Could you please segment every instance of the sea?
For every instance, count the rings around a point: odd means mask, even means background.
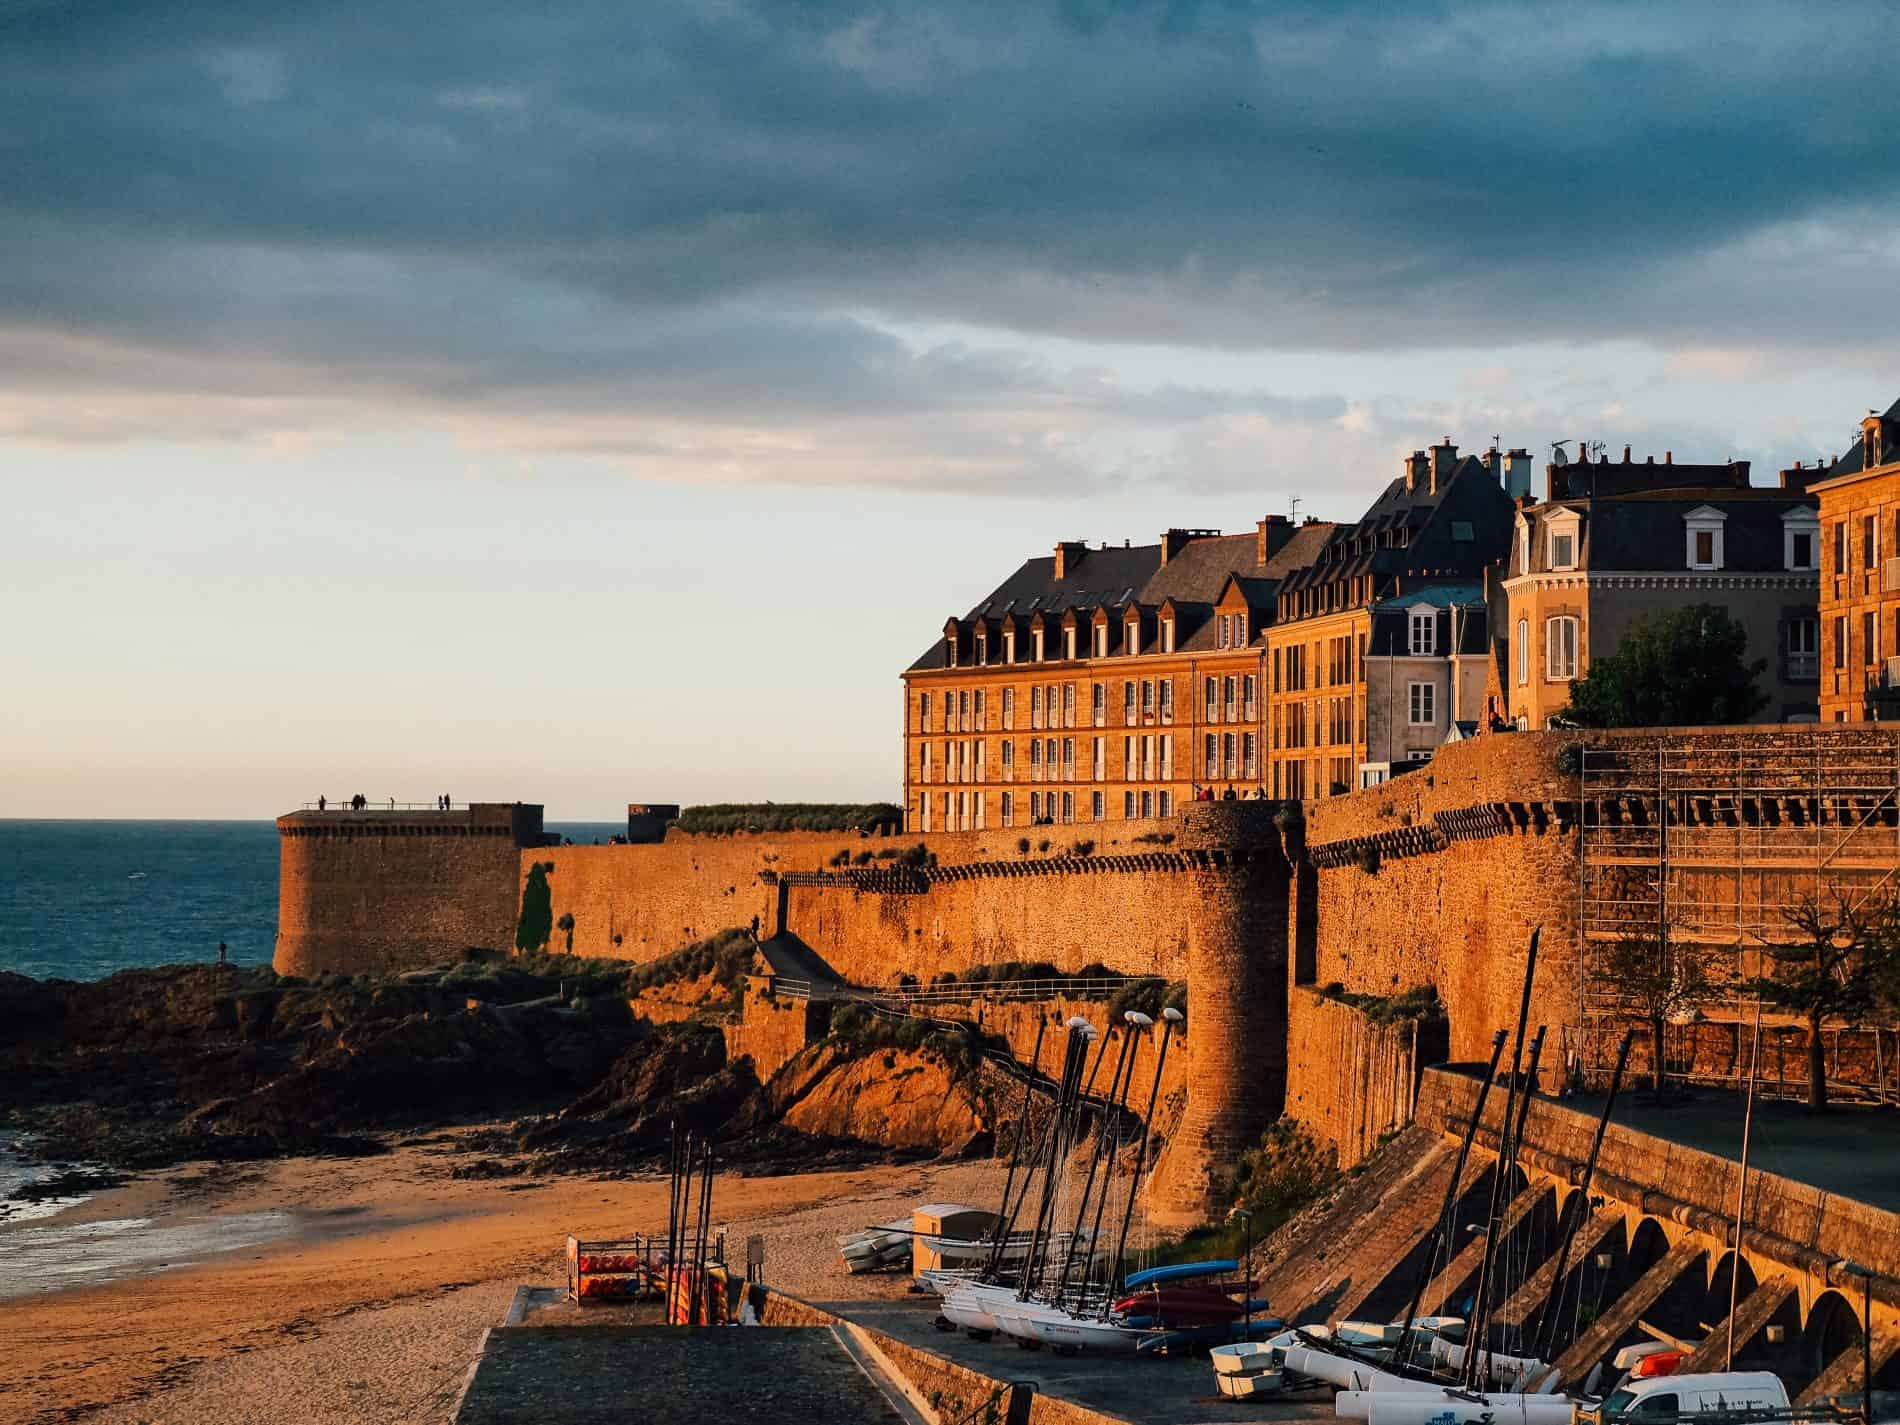
[[[268,965],[274,949],[279,845],[274,821],[12,820],[0,819],[0,969],[40,978],[95,980],[125,969],[216,960],[220,941],[238,965]],[[547,828],[583,845],[625,831],[624,823],[549,823]]]

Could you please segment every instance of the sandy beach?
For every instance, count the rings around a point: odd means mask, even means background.
[[[150,1175],[31,1226],[71,1228],[143,1220],[156,1229],[177,1228],[199,1256],[225,1225],[275,1223],[284,1235],[181,1265],[152,1262],[119,1281],[0,1298],[0,1422],[187,1422],[198,1425],[293,1419],[316,1425],[443,1419],[487,1327],[498,1322],[519,1283],[559,1283],[566,1235],[609,1236],[665,1227],[666,1181],[547,1178],[455,1179],[450,1169],[466,1158],[446,1133],[363,1159],[298,1159],[216,1168],[194,1165]],[[815,1300],[902,1292],[902,1277],[848,1278],[838,1264],[834,1237],[930,1199],[987,1200],[1000,1184],[1001,1164],[885,1167],[786,1177],[720,1176],[713,1215],[739,1241],[754,1231],[766,1237],[768,1279]],[[0,1282],[4,1282],[10,1231],[0,1229]]]

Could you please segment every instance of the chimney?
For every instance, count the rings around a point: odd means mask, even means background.
[[[1438,495],[1448,483],[1456,463],[1457,448],[1446,435],[1440,444],[1430,447],[1429,494]]]
[[[1673,465],[1673,451],[1666,451],[1664,465]]]
[[[1631,463],[1631,446],[1626,444],[1623,451],[1622,463],[1626,465]]]
[[[1059,541],[1054,547],[1054,576],[1058,581],[1067,578],[1082,561],[1087,551],[1086,540]]]
[[[1405,486],[1408,492],[1415,491],[1421,482],[1427,478],[1428,459],[1424,450],[1416,450],[1404,461],[1404,474]]]
[[[1161,540],[1162,564],[1164,568],[1189,542],[1187,530],[1178,528],[1171,528],[1163,533]]]
[[[1782,490],[1798,493],[1804,493],[1809,481],[1819,477],[1824,473],[1819,465],[1813,468],[1806,468],[1801,461],[1797,460],[1794,465],[1779,472],[1779,485]]]
[[[1285,545],[1294,530],[1288,516],[1275,514],[1257,521],[1256,566],[1264,566],[1272,555]]]
[[[1512,448],[1505,457],[1503,481],[1503,489],[1513,500],[1531,495],[1532,463],[1528,450],[1523,448]]]

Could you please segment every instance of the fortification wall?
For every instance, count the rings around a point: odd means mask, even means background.
[[[1403,1019],[1379,1023],[1355,1007],[1296,986],[1289,995],[1288,1021],[1286,1114],[1301,1121],[1314,1135],[1336,1146],[1340,1168],[1351,1168],[1372,1153],[1386,1137],[1412,1121],[1421,1066],[1444,1058],[1444,1022]]]
[[[273,963],[280,975],[400,972],[458,959],[470,948],[511,949],[518,912],[518,879],[521,848],[541,839],[542,810],[539,806],[485,804],[451,811],[305,811],[279,817],[280,867],[278,934]]]
[[[761,936],[788,929],[816,950],[845,980],[872,985],[1014,959],[1044,959],[1070,970],[1095,959],[1130,973],[1184,973],[1182,921],[1191,908],[1157,881],[1142,891],[1111,868],[1139,854],[1173,869],[1181,863],[1158,838],[1175,838],[1175,821],[878,837],[800,832],[708,837],[672,833],[660,844],[559,847],[526,851],[519,860],[522,883],[535,861],[548,867],[553,917],[574,916],[573,951],[587,956],[649,961],[724,929],[758,923]],[[938,858],[937,874],[902,870],[890,854],[848,871],[832,865],[834,858],[906,852],[917,845]],[[1089,857],[1072,854],[1083,841],[1093,842]]]

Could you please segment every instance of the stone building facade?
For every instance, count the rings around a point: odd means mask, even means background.
[[[1568,706],[1571,681],[1586,674],[1592,658],[1612,652],[1635,620],[1659,611],[1703,603],[1722,606],[1748,629],[1747,656],[1765,661],[1763,722],[1815,721],[1820,660],[1817,609],[1821,544],[1816,499],[1806,487],[1815,473],[1798,467],[1783,472],[1778,488],[1752,486],[1747,461],[1704,464],[1633,462],[1626,446],[1621,461],[1585,460],[1546,467],[1547,499],[1519,501],[1507,564],[1490,587],[1500,706],[1485,709],[1526,730],[1546,728]]]
[[[1527,478],[1528,454],[1460,456],[1448,439],[1427,452],[1413,452],[1403,463],[1402,472],[1355,524],[1334,528],[1316,557],[1281,581],[1267,638],[1267,795],[1297,801],[1340,794],[1359,787],[1368,764],[1375,764],[1373,780],[1383,780],[1396,739],[1383,735],[1375,746],[1371,729],[1441,727],[1447,710],[1433,694],[1420,695],[1414,685],[1444,686],[1453,695],[1464,684],[1446,673],[1454,664],[1450,628],[1440,638],[1436,614],[1415,638],[1408,610],[1427,590],[1438,590],[1440,608],[1449,608],[1444,591],[1479,585],[1485,568],[1504,554],[1512,512],[1506,482]],[[1374,657],[1424,660],[1401,680],[1389,662],[1372,677]]]
[[[1890,720],[1900,717],[1900,404],[1898,400],[1884,414],[1869,413],[1853,446],[1811,488],[1818,499],[1823,561],[1819,593],[1820,715],[1824,722]]]
[[[1189,529],[1170,529],[1156,545],[1118,547],[1061,542],[1050,556],[1029,560],[967,614],[947,620],[940,638],[904,673],[904,800],[907,830],[937,832],[1168,817],[1198,794],[1256,796],[1262,789],[1266,634],[1281,579],[1313,558],[1333,526],[1273,516],[1244,536]]]

